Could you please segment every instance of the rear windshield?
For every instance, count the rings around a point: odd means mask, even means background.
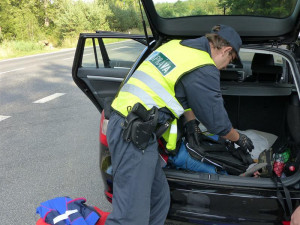
[[[293,13],[297,0],[153,0],[157,13],[162,17],[167,18],[171,18],[191,16],[208,15],[243,15],[258,16],[278,18],[284,18],[289,16]]]

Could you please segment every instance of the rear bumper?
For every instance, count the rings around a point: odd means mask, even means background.
[[[193,225],[194,223],[181,222],[176,220],[167,219],[165,222],[165,225]]]

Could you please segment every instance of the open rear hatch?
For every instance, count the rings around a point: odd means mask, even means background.
[[[169,38],[186,38],[202,36],[210,30],[213,26],[221,23],[232,26],[240,35],[244,43],[279,43],[295,41],[298,37],[300,25],[299,15],[300,9],[300,2],[296,0],[286,1],[213,1],[208,2],[203,0],[193,1],[193,7],[198,7],[198,10],[185,10],[182,8],[190,6],[188,1],[182,1],[176,2],[172,1],[150,0],[141,0],[143,4],[154,35]],[[208,12],[200,9],[204,4],[208,4],[216,10]]]

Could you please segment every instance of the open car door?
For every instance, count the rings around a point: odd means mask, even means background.
[[[133,66],[137,59],[146,48],[146,38],[142,35],[132,35],[110,32],[98,31],[95,33],[82,33],[79,38],[73,64],[72,73],[72,77],[77,85],[89,98],[94,104],[100,112],[110,106],[110,105],[122,82]]]

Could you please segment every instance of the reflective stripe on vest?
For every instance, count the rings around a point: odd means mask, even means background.
[[[148,88],[152,90],[150,94],[149,91],[147,91],[142,89],[137,85],[131,84],[131,82],[126,83],[122,89],[120,90],[123,92],[129,92],[135,95],[141,99],[143,99],[143,102],[150,108],[154,107],[152,106],[164,105],[168,104],[170,111],[178,118],[183,114],[184,110],[180,104],[175,97],[170,93],[156,80],[152,77],[145,73],[141,71],[137,70],[133,75],[131,78],[133,78],[139,81],[140,82],[147,84]],[[156,103],[154,100],[157,96],[161,97],[159,98],[161,99],[156,99]]]
[[[133,74],[128,81],[122,88],[113,102],[112,107],[126,117],[128,114],[128,106],[132,107],[135,103],[140,102],[148,109],[150,109],[154,106],[159,107],[157,108],[167,107],[177,120],[184,112],[184,109],[175,97],[175,86],[178,80],[184,75],[200,67],[207,65],[215,65],[211,57],[207,52],[181,45],[179,40],[174,40],[165,44],[152,53],[138,68]],[[177,131],[177,127],[175,133],[171,132],[177,122],[172,121],[172,125],[163,136],[169,145],[171,150],[175,149],[176,145]]]
[[[177,119],[174,119],[170,125],[169,129],[162,135],[163,138],[166,142],[166,149],[170,151],[170,150],[174,150],[176,149],[177,135]]]

